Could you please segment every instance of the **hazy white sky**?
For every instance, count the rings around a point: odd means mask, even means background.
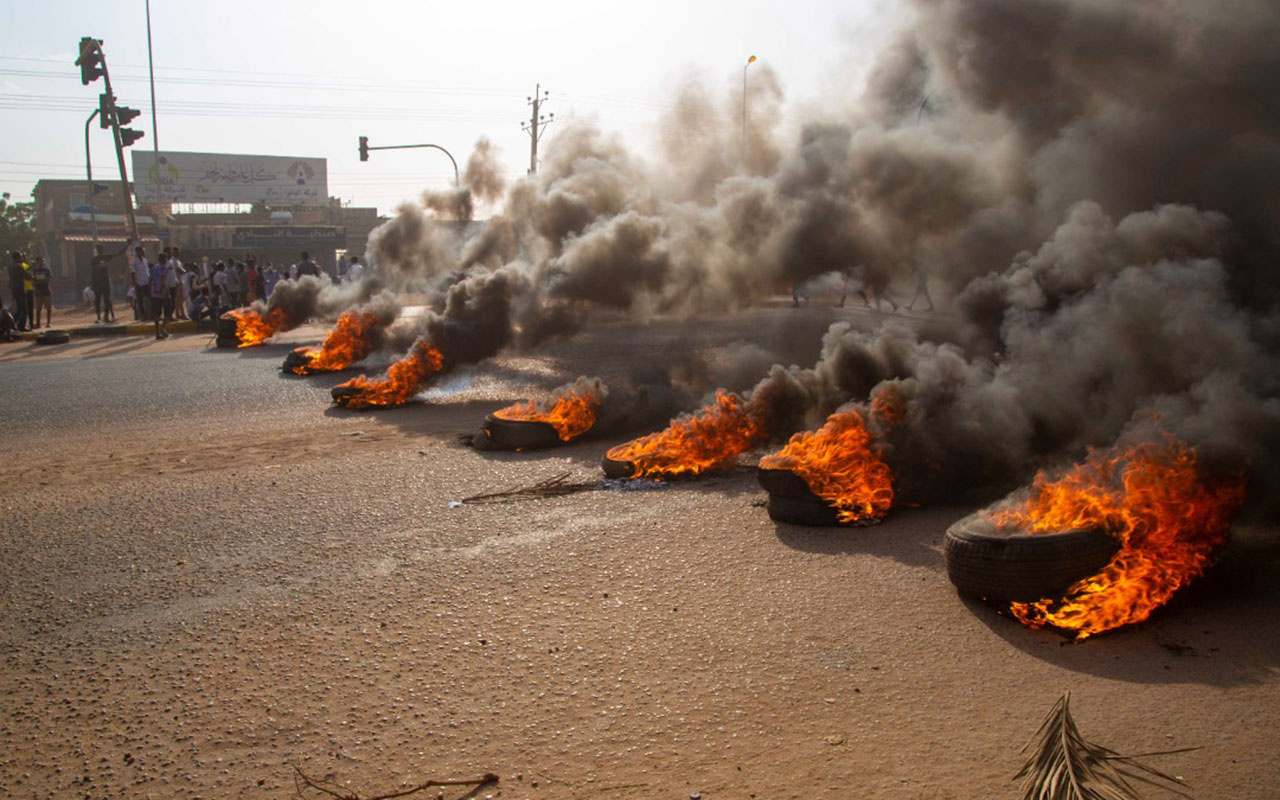
[[[636,2],[422,2],[295,0],[153,0],[151,9],[160,147],[173,150],[327,157],[330,194],[357,205],[375,205],[384,212],[424,188],[446,186],[453,177],[446,157],[432,150],[375,152],[366,164],[357,160],[357,137],[366,134],[374,145],[431,141],[446,148],[463,164],[477,137],[487,136],[498,146],[510,177],[525,174],[530,142],[519,126],[529,116],[526,100],[538,82],[552,93],[545,109],[561,118],[591,116],[604,128],[626,134],[640,149],[650,140],[674,91],[688,80],[701,79],[717,91],[733,92],[747,57],[754,54],[780,76],[789,103],[811,101],[842,82],[856,84],[874,48],[900,13],[896,0],[753,2],[715,0]],[[102,81],[82,87],[74,61],[80,36],[102,38],[119,103],[145,112],[133,125],[147,134],[135,147],[152,148],[144,0],[112,0],[27,2],[0,0],[8,13],[0,32],[0,125],[4,129],[0,189],[24,201],[37,178],[84,176],[84,121],[96,106]],[[95,177],[116,175],[109,133],[91,128]]]

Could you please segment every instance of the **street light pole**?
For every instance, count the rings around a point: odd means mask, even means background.
[[[85,122],[86,171],[88,186],[88,198],[92,223],[92,240],[95,254],[98,241],[98,230],[96,218],[95,194],[91,166],[90,139],[89,135],[91,122],[99,115],[99,109],[95,109]]]
[[[745,158],[746,142],[747,101],[747,69],[756,60],[756,56],[752,55],[749,58],[743,68],[742,112],[742,145]]]

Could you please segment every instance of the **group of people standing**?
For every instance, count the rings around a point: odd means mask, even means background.
[[[126,293],[136,321],[154,321],[156,339],[168,338],[167,323],[179,319],[213,319],[230,309],[246,305],[258,299],[267,300],[279,282],[307,275],[318,276],[321,270],[305,251],[301,253],[301,259],[283,272],[269,262],[259,267],[256,256],[250,255],[243,260],[185,262],[178,246],[162,248],[154,260],[148,259],[143,246],[135,244],[133,257],[125,268]],[[129,248],[107,255],[100,244],[91,263],[91,284],[97,323],[113,322],[116,318],[111,296],[110,263]]]
[[[122,268],[126,293],[135,321],[153,321],[156,339],[168,338],[167,322],[185,319],[214,319],[230,309],[269,299],[280,281],[321,275],[321,268],[304,250],[299,261],[279,270],[270,262],[260,267],[254,254],[240,260],[184,262],[179,246],[164,247],[150,260],[143,246],[135,241],[110,254],[97,244],[91,262],[91,291],[97,324],[116,322],[112,293],[112,263],[133,248],[133,256]],[[13,251],[7,273],[11,302],[8,308],[0,303],[0,324],[5,338],[16,338],[16,332],[36,329],[43,317],[45,327],[52,326],[52,273],[41,255],[29,260],[24,252]],[[355,256],[341,273],[342,281],[360,280],[364,267]]]
[[[8,307],[0,306],[0,314],[3,318],[2,326],[6,337],[16,331],[34,330],[39,327],[43,312],[46,329],[52,325],[52,295],[51,291],[52,273],[46,264],[43,256],[37,256],[31,261],[22,251],[12,251],[7,273],[11,302]]]

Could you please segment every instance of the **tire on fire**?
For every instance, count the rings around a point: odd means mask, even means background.
[[[1024,602],[1062,596],[1069,585],[1100,572],[1119,550],[1119,542],[1102,529],[1084,529],[1045,534],[1029,535],[999,530],[986,515],[975,513],[956,522],[946,532],[944,538],[944,555],[948,576],[960,593],[997,603]]]
[[[607,455],[602,457],[601,466],[603,471],[607,478],[612,479],[622,479],[632,477],[635,471],[635,466],[633,462],[629,461],[621,461],[610,459]]]
[[[37,344],[45,345],[64,344],[70,342],[70,335],[68,331],[64,330],[47,330],[38,334],[34,339]]]
[[[766,508],[770,518],[777,522],[809,526],[837,526],[846,524],[839,521],[837,509],[811,491],[804,479],[789,470],[757,468],[757,479],[769,495]]]
[[[239,339],[237,333],[237,323],[235,319],[219,317],[216,323],[216,339],[215,343],[218,348],[234,348],[239,346]]]
[[[518,450],[547,448],[563,444],[555,428],[550,424],[539,421],[528,421],[506,420],[490,414],[485,419],[483,426],[474,438],[474,445],[480,449],[505,450]]]

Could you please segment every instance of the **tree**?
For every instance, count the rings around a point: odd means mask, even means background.
[[[12,202],[10,193],[6,192],[0,195],[0,251],[5,253],[17,250],[25,251],[33,249],[37,243],[37,235],[35,225],[35,202],[16,203]]]

